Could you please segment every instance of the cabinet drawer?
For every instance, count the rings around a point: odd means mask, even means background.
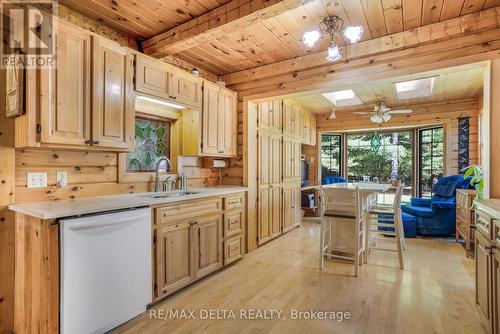
[[[225,238],[233,236],[237,234],[241,234],[243,227],[243,215],[242,211],[235,211],[233,212],[225,213],[224,216],[224,236]]]
[[[476,211],[476,228],[478,232],[479,232],[487,238],[491,240],[492,238],[493,240],[493,219],[486,213],[480,209],[478,208]]]
[[[239,194],[237,195],[226,197],[224,199],[224,210],[227,210],[239,208],[243,207],[244,197],[243,199],[243,194]]]
[[[220,199],[216,198],[217,199],[202,200],[197,202],[183,203],[168,206],[159,208],[156,209],[156,218],[155,223],[157,224],[172,223],[178,220],[184,220],[189,218],[202,216],[217,213],[221,210],[221,203]]]
[[[233,238],[229,239],[224,242],[224,265],[226,265],[242,257],[243,252],[242,249],[242,236],[238,236]]]

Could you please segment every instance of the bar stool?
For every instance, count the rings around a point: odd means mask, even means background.
[[[359,270],[359,266],[362,265],[362,255],[364,250],[363,239],[363,220],[361,212],[361,205],[360,192],[357,187],[355,191],[348,189],[322,189],[321,194],[321,221],[320,244],[320,270],[324,269],[324,258],[327,257],[334,259],[335,258],[354,262],[354,276],[358,278]],[[354,225],[353,232],[354,233],[355,247],[353,256],[344,256],[333,253],[332,242],[332,226],[338,219],[347,220],[351,220]]]
[[[405,249],[405,244],[404,231],[402,222],[401,201],[402,199],[403,185],[398,181],[396,188],[395,198],[392,207],[388,206],[380,206],[374,205],[368,209],[367,230],[367,234],[365,240],[365,248],[366,250],[364,260],[366,264],[368,253],[371,249],[398,252],[400,268],[404,269],[403,253],[403,249]],[[382,247],[378,246],[383,243]]]

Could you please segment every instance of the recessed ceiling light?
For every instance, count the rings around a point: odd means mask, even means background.
[[[433,95],[433,90],[436,77],[430,77],[428,78],[420,79],[401,82],[394,83],[397,93],[399,99],[406,99],[426,97]]]
[[[363,103],[352,89],[347,90],[337,91],[336,92],[321,94],[335,105],[335,106],[340,107],[345,106],[360,105]]]

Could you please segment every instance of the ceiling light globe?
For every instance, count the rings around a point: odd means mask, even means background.
[[[375,123],[379,124],[383,122],[382,116],[381,118],[380,115],[376,114],[370,117],[370,120],[374,123]]]
[[[329,47],[328,49],[328,53],[326,59],[329,61],[335,61],[340,59],[341,58],[341,54],[339,49],[338,46],[332,43]]]
[[[392,117],[391,115],[386,113],[386,115],[385,113],[382,117],[384,122],[388,122],[391,118]]]
[[[361,26],[348,26],[343,29],[343,34],[351,43],[355,43],[357,42],[362,38],[363,32],[363,27]]]
[[[311,30],[313,31],[308,31],[304,32],[303,37],[303,42],[306,47],[310,48],[314,47],[315,43],[319,40],[321,36],[319,31],[315,30]]]

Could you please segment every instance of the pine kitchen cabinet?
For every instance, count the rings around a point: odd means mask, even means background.
[[[135,62],[135,90],[140,93],[160,98],[195,108],[201,108],[202,100],[202,88],[203,80],[189,73],[164,62],[142,54],[137,54]]]
[[[226,196],[195,200],[156,207],[153,228],[154,299],[158,300],[207,275],[241,258],[244,252],[245,208],[245,193],[233,193]]]
[[[236,155],[237,145],[237,93],[210,82],[204,80],[203,87],[203,101],[201,111],[195,108],[183,110],[181,120],[181,149],[184,156],[203,156],[226,157],[232,157]]]
[[[134,146],[135,94],[133,88],[133,62],[131,50],[118,44],[63,21],[59,21],[59,28],[56,37],[56,64],[49,68],[26,71],[26,113],[15,119],[15,146],[20,148],[27,147],[38,147],[84,149],[101,148],[116,151],[132,151]]]
[[[476,217],[476,231],[474,236],[476,273],[475,282],[475,300],[478,312],[483,323],[490,333],[496,334],[500,333],[500,232],[500,201],[495,199],[477,200]]]

